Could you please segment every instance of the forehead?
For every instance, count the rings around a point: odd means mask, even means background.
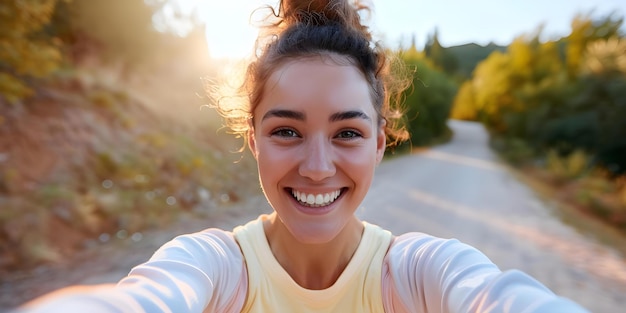
[[[323,108],[329,106],[339,110],[341,106],[350,109],[373,110],[372,100],[369,85],[360,70],[350,63],[348,59],[343,57],[320,56],[291,60],[278,66],[265,84],[264,95],[257,109],[267,109],[276,105],[285,106],[298,106],[303,109],[312,108]],[[260,113],[255,110],[255,114]]]
[[[270,84],[275,83],[283,83],[288,82],[294,79],[306,79],[312,81],[316,80],[320,78],[326,78],[318,83],[329,80],[329,78],[334,77],[335,82],[341,80],[347,82],[361,82],[366,83],[365,79],[363,75],[348,57],[331,54],[320,55],[305,57],[301,57],[289,60],[279,65],[270,76],[268,81]]]

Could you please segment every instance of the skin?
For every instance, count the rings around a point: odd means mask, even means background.
[[[359,244],[363,229],[363,225],[354,214],[372,183],[375,168],[383,157],[385,146],[384,125],[379,125],[377,115],[372,103],[369,86],[360,71],[345,60],[336,63],[337,57],[320,56],[293,60],[278,67],[270,77],[265,87],[263,99],[253,111],[253,126],[248,138],[251,151],[258,163],[260,181],[264,192],[274,211],[264,225],[269,244],[276,259],[297,283],[306,289],[322,289],[330,287],[342,273]],[[295,191],[308,196],[324,203],[312,206],[297,200],[293,195]]]

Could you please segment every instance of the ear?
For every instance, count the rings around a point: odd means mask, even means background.
[[[386,139],[385,128],[386,122],[383,121],[383,123],[379,128],[378,132],[377,133],[377,142],[376,159],[378,165],[381,161],[382,161],[386,147]]]
[[[256,159],[258,154],[257,151],[255,136],[254,128],[252,124],[253,123],[250,123],[249,128],[247,132],[247,138],[248,146],[255,159]]]

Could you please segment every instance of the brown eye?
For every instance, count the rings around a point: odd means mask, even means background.
[[[280,128],[282,129],[278,129],[271,133],[272,136],[275,136],[289,138],[295,138],[299,137],[299,135],[295,130],[287,128]]]
[[[359,132],[352,130],[344,130],[346,131],[341,131],[336,137],[340,139],[352,139],[362,137],[362,136]]]

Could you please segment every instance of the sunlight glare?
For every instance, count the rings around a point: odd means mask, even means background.
[[[187,24],[184,20],[177,20],[177,12],[186,17],[195,18],[205,26],[205,34],[210,58],[214,59],[227,60],[241,59],[251,55],[258,32],[257,28],[252,26],[250,19],[251,14],[257,9],[267,6],[276,6],[278,0],[248,0],[226,1],[204,0],[170,0],[164,7],[162,12],[165,24],[174,30],[178,35],[184,35],[189,32],[192,26]]]
[[[229,1],[184,0],[188,2],[193,2],[197,6],[198,16],[205,25],[207,43],[210,56],[217,59],[238,59],[246,57],[252,53],[258,30],[252,26],[250,22],[250,14],[256,9],[266,4],[274,4],[268,1],[255,0]]]

